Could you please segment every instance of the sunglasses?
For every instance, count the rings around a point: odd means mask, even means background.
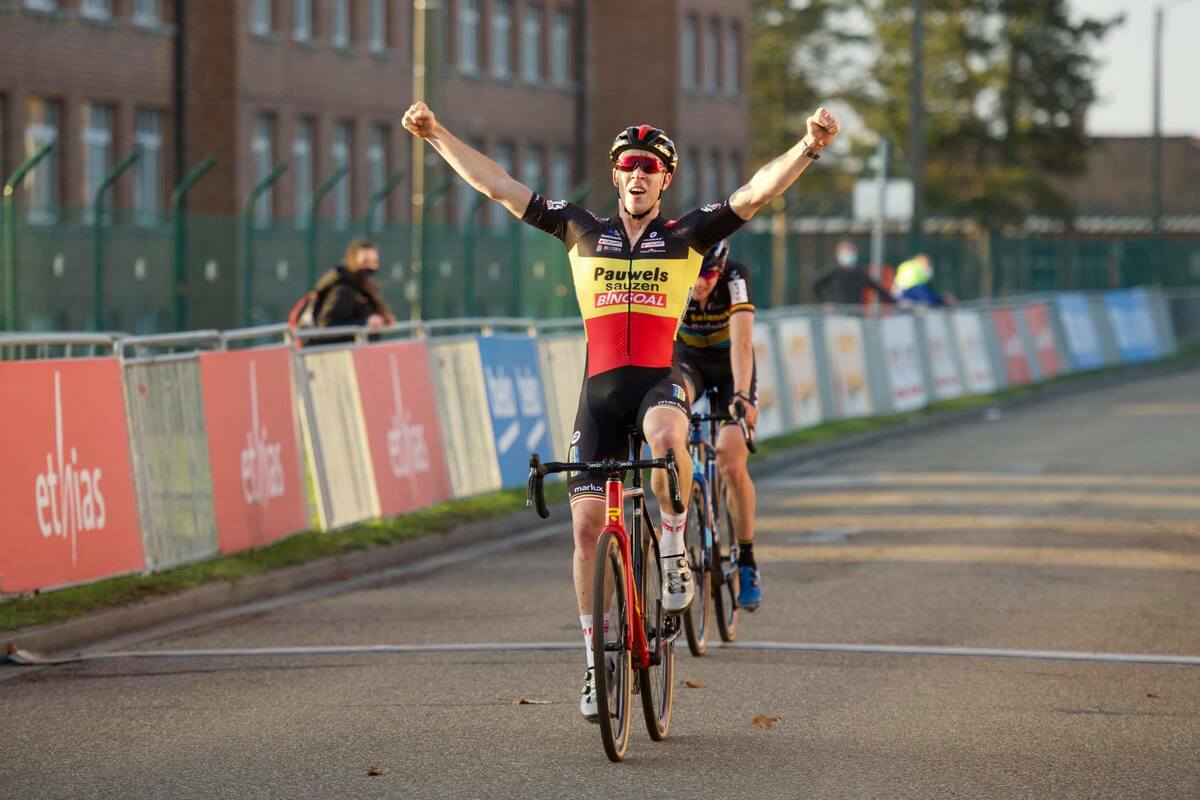
[[[654,156],[622,155],[614,164],[615,169],[622,172],[632,172],[639,169],[645,174],[649,175],[667,171],[666,165]]]
[[[706,280],[709,280],[719,276],[723,273],[723,268],[718,268],[716,269],[702,269],[699,274],[699,277]]]

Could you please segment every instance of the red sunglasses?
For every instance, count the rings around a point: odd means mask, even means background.
[[[614,164],[615,169],[622,172],[632,172],[640,168],[644,174],[655,174],[667,171],[667,166],[660,160],[654,156],[622,155]]]

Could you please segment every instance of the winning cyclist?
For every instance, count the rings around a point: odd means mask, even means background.
[[[569,460],[584,461],[626,457],[628,430],[636,424],[657,459],[673,448],[680,475],[692,474],[688,450],[689,412],[682,374],[673,363],[673,341],[706,250],[738,229],[763,206],[782,194],[839,132],[838,121],[823,107],[808,118],[806,138],[763,167],[725,202],[709,204],[676,220],[665,220],[659,211],[662,195],[670,185],[678,162],[675,145],[662,131],[646,124],[625,129],[611,145],[612,181],[618,195],[617,215],[603,218],[564,200],[548,200],[512,177],[496,163],[451,134],[422,101],[406,110],[403,127],[430,144],[465,181],[527,223],[558,237],[567,248],[587,340],[586,367]],[[575,547],[573,574],[588,663],[580,709],[586,719],[597,721],[591,646],[592,566],[597,541],[605,525],[603,474],[572,474],[569,484]],[[651,484],[662,512],[663,605],[669,613],[683,613],[695,594],[683,544],[685,514],[672,515],[667,477],[655,470]]]
[[[710,387],[718,392],[718,407],[727,407],[731,416],[738,417],[737,403],[740,399],[747,425],[753,428],[757,419],[756,372],[753,345],[754,303],[749,270],[744,264],[729,260],[729,244],[722,241],[712,246],[705,256],[676,340],[676,358],[686,378],[689,398],[693,401]],[[729,489],[728,499],[734,530],[739,546],[739,582],[738,605],[752,612],[762,603],[762,588],[752,546],[756,497],[754,487],[747,470],[749,452],[739,429],[733,425],[722,425],[717,442],[717,462],[721,475]]]

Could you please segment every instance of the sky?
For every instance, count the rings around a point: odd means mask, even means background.
[[[1125,23],[1111,30],[1094,52],[1101,64],[1097,74],[1098,100],[1089,113],[1087,124],[1088,133],[1094,135],[1149,135],[1152,131],[1152,54],[1154,10],[1160,3],[1156,0],[1069,0],[1074,15],[1107,18],[1124,12]],[[1200,28],[1200,0],[1166,0],[1163,31],[1162,85],[1162,125],[1164,134],[1200,136],[1200,48],[1196,41]]]

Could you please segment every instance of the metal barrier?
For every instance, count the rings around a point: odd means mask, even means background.
[[[6,359],[36,359],[90,357],[115,354],[119,339],[124,335],[119,333],[0,333],[0,354]]]
[[[541,337],[539,341],[539,354],[554,450],[553,457],[557,459],[567,459],[572,436],[586,360],[586,344],[584,336],[575,334],[556,334]]]
[[[438,402],[444,444],[447,452],[447,464],[454,496],[462,497],[498,489],[502,485],[482,368],[482,364],[476,337],[470,336],[435,342],[430,345],[431,373]]]

